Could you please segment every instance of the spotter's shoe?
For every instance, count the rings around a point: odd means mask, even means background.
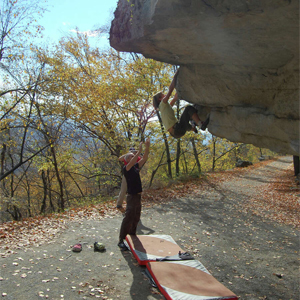
[[[123,241],[122,241],[118,243],[118,247],[119,247],[121,251],[128,251],[129,249],[128,248]]]

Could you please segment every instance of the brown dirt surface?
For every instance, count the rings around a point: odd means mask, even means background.
[[[138,234],[170,234],[181,248],[187,250],[206,267],[213,276],[242,299],[299,300],[299,199],[300,191],[293,175],[292,157],[284,156],[276,159],[262,162],[246,168],[206,174],[200,179],[177,183],[168,188],[153,190],[146,190],[143,195],[143,209]],[[115,207],[115,200],[104,204],[71,210],[63,214],[29,219],[22,222],[8,222],[0,225],[1,268],[0,272],[1,292],[3,299],[83,299],[96,298],[103,299],[141,300],[165,299],[158,290],[152,287],[144,275],[144,268],[139,266],[130,252],[120,252],[117,246],[118,234],[123,215]],[[93,252],[93,244],[96,240],[106,245],[106,253]],[[84,250],[76,254],[70,250],[73,244],[81,242]]]

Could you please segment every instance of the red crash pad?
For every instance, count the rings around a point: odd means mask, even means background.
[[[237,296],[211,275],[199,261],[195,260],[185,260],[181,261],[152,262],[147,263],[147,268],[158,287],[167,300],[209,300],[213,299],[217,300],[226,299],[238,300]]]
[[[140,265],[146,265],[147,262],[152,261],[156,261],[157,258],[163,258],[169,256],[178,255],[179,251],[184,252],[173,239],[171,236],[167,235],[127,235],[126,240],[133,254],[137,260]]]
[[[201,262],[192,258],[187,260],[180,260],[178,253],[185,253],[174,240],[170,235],[127,235],[126,240],[133,254],[140,265],[146,265],[149,272],[158,287],[167,300],[238,300],[237,296],[222,284],[208,272]],[[167,257],[168,261],[161,261]]]

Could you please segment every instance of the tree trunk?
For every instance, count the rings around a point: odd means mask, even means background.
[[[161,126],[162,134],[163,132],[163,137],[165,145],[167,158],[168,170],[168,177],[172,178],[171,160],[170,152],[167,138],[165,131],[164,133],[164,128],[162,122],[159,112],[157,112],[157,115]]]
[[[177,144],[176,161],[176,176],[179,176],[180,170],[180,164],[179,166],[180,161],[181,143],[180,145],[181,139],[177,139]],[[178,102],[177,100],[177,118],[179,121],[180,113],[179,100]]]
[[[216,142],[215,137],[212,137],[213,141],[213,156],[212,171],[216,170],[215,169],[216,155]]]
[[[11,209],[8,207],[7,211],[9,212],[14,220],[17,221],[21,220],[22,216],[22,215],[19,208],[15,205],[12,202],[11,208],[13,209]],[[14,174],[12,173],[10,177],[11,177],[10,186],[10,198],[13,199],[14,195]],[[9,152],[9,156],[11,160],[11,164],[13,168],[14,165],[14,162],[13,157]]]
[[[3,145],[1,153],[1,162],[0,171],[0,175],[3,175],[4,173],[4,165],[6,150],[6,145],[4,142]]]
[[[294,170],[294,175],[297,176],[298,176],[298,175],[300,172],[300,165],[299,156],[295,156],[294,154],[293,158]]]
[[[18,207],[14,205],[13,206],[13,213],[11,213],[12,216],[15,221],[17,221],[21,220],[22,216],[22,215]]]
[[[48,189],[49,203],[53,213],[54,211],[55,213],[55,209],[52,199],[52,188],[50,176],[50,172],[51,171],[47,170],[47,183]]]
[[[1,152],[1,156],[0,177],[2,177],[4,173],[5,155],[6,157],[6,147],[7,147],[5,143],[3,143],[2,151]],[[4,179],[2,182],[3,192],[5,193],[6,186],[6,182]]]
[[[67,173],[73,181],[78,189],[82,197],[84,197],[85,196],[79,185],[71,174],[69,170],[66,170]],[[99,188],[100,190],[100,185]],[[100,183],[100,180],[99,181]]]
[[[28,181],[27,182],[27,205],[28,217],[32,217],[31,206],[31,200],[30,189],[30,185]]]
[[[195,159],[197,166],[199,175],[201,172],[201,166],[197,152],[195,141],[194,137],[193,139],[192,137],[191,141],[193,149],[193,151]]]
[[[181,139],[177,139],[177,145],[176,160],[176,176],[179,176],[180,170],[180,164],[179,166],[180,161],[181,147]]]
[[[42,175],[41,173],[42,177],[43,187],[43,197],[40,213],[45,213],[46,209],[46,201],[48,192],[47,185],[47,180],[46,175],[44,170],[42,170]]]
[[[188,174],[188,164],[186,159],[185,152],[183,152],[183,166],[185,174]]]
[[[58,165],[56,157],[56,153],[54,147],[50,147],[51,155],[52,153],[53,163],[54,167],[56,176],[59,186],[59,199],[58,203],[59,211],[64,211],[65,207],[65,202],[64,195],[63,184],[61,179],[60,174],[58,167]]]

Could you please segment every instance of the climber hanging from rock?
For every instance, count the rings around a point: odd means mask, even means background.
[[[161,116],[162,122],[166,130],[175,138],[179,138],[183,136],[187,131],[191,131],[198,132],[196,126],[200,126],[200,129],[204,131],[206,129],[209,122],[209,117],[203,122],[200,120],[195,107],[190,105],[186,106],[178,121],[172,108],[178,99],[177,91],[172,101],[168,102],[171,95],[175,87],[176,82],[179,70],[177,70],[169,87],[167,94],[165,95],[161,92],[159,92],[153,96],[153,105],[156,111],[159,111]]]

